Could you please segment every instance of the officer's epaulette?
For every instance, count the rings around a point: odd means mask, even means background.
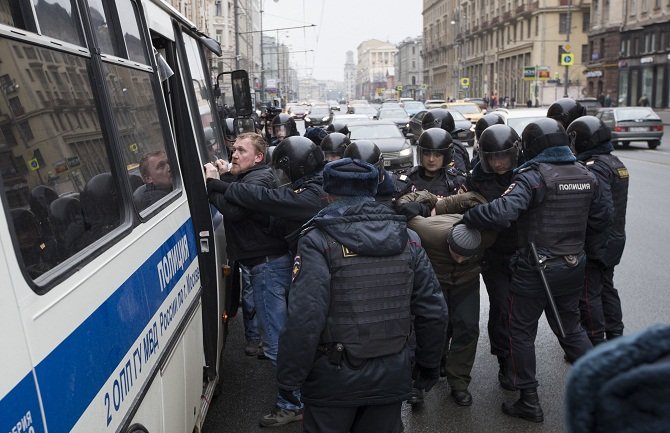
[[[447,172],[452,175],[457,176],[466,176],[467,174],[467,173],[454,166],[447,169]]]
[[[517,173],[521,173],[529,170],[534,167],[530,166],[527,166],[529,167],[524,167],[520,169],[518,169]]]
[[[312,217],[312,218],[302,225],[299,232],[299,237],[301,237],[305,235],[310,231],[315,228],[314,223],[313,225],[314,217]]]
[[[398,176],[397,179],[398,180],[405,183],[408,183],[410,180],[406,174],[402,174]]]
[[[588,160],[584,162],[586,166],[589,166],[595,164],[596,161],[593,159],[589,159],[591,160]]]

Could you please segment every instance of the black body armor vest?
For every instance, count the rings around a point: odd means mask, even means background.
[[[331,276],[331,300],[325,329],[321,337],[321,344],[343,344],[347,355],[360,359],[369,359],[401,352],[405,345],[411,328],[410,305],[414,274],[410,266],[411,258],[408,245],[399,255],[383,257],[360,256],[324,233],[328,242],[328,251]]]
[[[545,183],[546,189],[543,203],[539,206],[532,208],[521,217],[518,222],[520,248],[528,248],[530,241],[534,242],[536,246],[550,256],[580,255],[584,248],[585,235],[590,206],[596,186],[595,178],[584,165],[575,163],[571,164],[555,164],[539,163],[537,168]]]
[[[454,194],[460,185],[455,175],[450,174],[446,168],[441,168],[437,175],[432,178],[427,178],[422,175],[422,167],[415,167],[408,175],[412,182],[416,191],[426,190],[435,195],[446,197]]]

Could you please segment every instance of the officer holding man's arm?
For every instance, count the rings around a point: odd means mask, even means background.
[[[536,364],[534,345],[539,319],[544,311],[552,331],[556,334],[569,361],[573,361],[593,347],[579,321],[579,297],[583,286],[586,261],[584,246],[587,227],[591,230],[605,230],[610,222],[612,204],[602,198],[597,179],[581,164],[577,163],[568,145],[568,137],[563,127],[553,119],[543,118],[529,124],[522,133],[521,148],[525,162],[517,169],[512,183],[501,197],[466,211],[463,220],[468,227],[480,229],[497,227],[505,228],[517,220],[518,238],[517,250],[511,261],[513,275],[510,290],[509,324],[510,328],[511,384],[520,391],[520,399],[513,404],[503,403],[504,414],[537,422],[543,422],[543,414],[537,393]],[[558,317],[553,313],[538,270],[538,266],[531,254],[531,244],[536,245],[558,312]],[[559,335],[559,319],[565,330],[565,337]]]

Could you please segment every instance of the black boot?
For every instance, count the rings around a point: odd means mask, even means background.
[[[503,356],[498,356],[499,367],[498,378],[500,386],[505,390],[512,391],[516,390],[512,382],[509,377],[509,358],[501,357]]]
[[[503,403],[502,410],[507,415],[520,418],[538,423],[543,421],[543,412],[540,405],[536,387],[533,389],[520,389],[520,399],[513,403]]]

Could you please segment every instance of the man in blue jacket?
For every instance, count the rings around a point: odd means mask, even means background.
[[[407,340],[413,323],[417,341],[416,360],[418,375],[415,385],[428,392],[439,378],[439,364],[447,326],[447,307],[429,260],[416,233],[407,229],[406,219],[373,199],[379,182],[376,167],[363,161],[345,158],[328,164],[324,167],[324,189],[329,195],[330,205],[323,209],[302,232],[294,262],[287,323],[280,339],[277,376],[280,393],[290,399],[296,389],[301,389],[304,405],[303,431],[396,433],[402,431],[401,404],[409,397],[412,386],[412,374]]]

